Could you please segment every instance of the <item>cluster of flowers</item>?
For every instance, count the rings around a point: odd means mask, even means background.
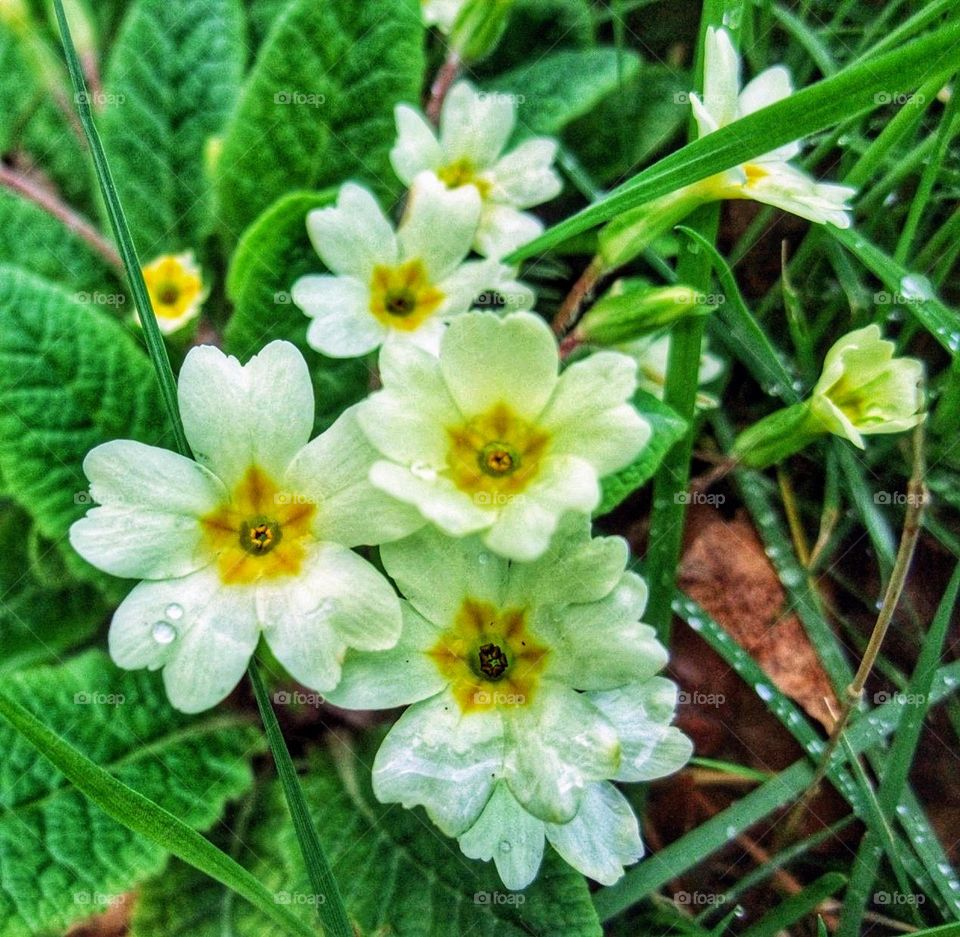
[[[648,592],[642,579],[627,569],[628,549],[621,538],[591,537],[590,516],[600,503],[600,479],[632,462],[646,445],[651,429],[630,403],[638,386],[637,361],[618,351],[593,351],[561,370],[558,343],[503,257],[541,232],[541,223],[526,211],[558,194],[554,141],[535,137],[507,150],[517,119],[513,100],[477,91],[464,81],[446,97],[438,133],[413,107],[399,106],[393,166],[410,189],[396,230],[368,190],[348,182],[334,205],[307,216],[309,236],[330,273],[301,278],[292,288],[295,301],[311,319],[307,342],[326,355],[350,358],[378,350],[381,387],[311,441],[315,404],[308,366],[294,345],[275,341],[244,365],[209,345],[191,349],[180,372],[178,405],[194,459],[132,441],[112,441],[91,451],[83,464],[97,505],[71,527],[71,542],[81,557],[113,575],[141,580],[117,610],[109,634],[110,653],[121,667],[160,669],[172,705],[192,713],[218,704],[235,688],[262,638],[292,677],[344,708],[371,709],[409,706],[382,743],[372,771],[380,800],[420,806],[470,857],[494,861],[506,886],[520,889],[534,879],[547,841],[578,870],[607,885],[642,854],[637,819],[612,781],[645,781],[677,771],[691,755],[690,741],[672,725],[677,687],[658,674],[668,655],[642,617]],[[862,446],[862,433],[898,431],[920,420],[919,364],[893,360],[893,346],[872,326],[840,340],[810,400],[753,428],[738,443],[738,457],[762,465],[774,441],[834,431]],[[787,163],[797,148],[788,147],[697,188],[692,199],[754,197],[821,221],[845,224],[847,188],[817,185]],[[725,31],[710,31],[707,46],[707,93],[693,104],[703,133],[789,93],[789,77],[773,68],[739,92],[739,62]],[[156,302],[179,322],[204,291],[191,257],[162,258],[146,272]],[[505,296],[516,309],[505,314],[473,310],[484,292]],[[657,225],[635,219],[628,240],[634,249]],[[384,572],[353,550],[377,545]],[[675,207],[652,206],[658,225]],[[642,375],[657,390],[662,373]],[[690,192],[677,197],[689,211]]]

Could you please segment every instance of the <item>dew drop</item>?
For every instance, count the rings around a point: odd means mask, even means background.
[[[758,696],[764,701],[769,702],[774,696],[772,689],[768,686],[764,684],[756,684],[755,689]]]
[[[486,565],[489,561],[489,555],[482,552],[478,554],[477,560],[480,565]]]
[[[410,470],[413,475],[423,480],[432,482],[436,480],[438,471],[426,462],[418,461],[412,464]]]
[[[509,840],[504,839],[499,842],[499,847],[500,852],[504,853],[508,853],[511,851],[512,845]]]
[[[177,635],[176,629],[170,622],[163,620],[157,622],[153,625],[152,632],[152,637],[158,644],[167,645],[174,641]]]
[[[934,291],[931,283],[926,277],[914,274],[908,274],[901,279],[899,286],[902,297],[907,301],[922,301],[932,299],[934,295]]]
[[[170,603],[165,610],[165,616],[172,621],[178,621],[183,617],[184,611],[182,606],[176,603]]]

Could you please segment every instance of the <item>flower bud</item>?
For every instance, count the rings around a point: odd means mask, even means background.
[[[580,340],[602,345],[615,345],[633,340],[660,330],[683,318],[709,314],[710,307],[700,302],[699,294],[688,286],[679,285],[659,288],[651,287],[641,280],[619,280],[588,312],[576,330]]]
[[[464,61],[473,63],[481,60],[494,50],[506,28],[508,16],[515,0],[466,0],[455,21],[450,35],[452,46]]]
[[[732,457],[747,467],[761,469],[782,461],[806,447],[824,432],[811,414],[809,402],[803,402],[776,411],[741,432],[737,437],[731,451]]]

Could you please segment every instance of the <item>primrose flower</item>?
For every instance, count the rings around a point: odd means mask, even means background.
[[[505,267],[488,261],[466,261],[480,216],[480,197],[472,187],[452,191],[426,173],[415,181],[404,219],[396,233],[370,191],[350,182],[341,188],[336,207],[313,210],[307,217],[307,226],[313,245],[332,274],[303,276],[293,286],[292,299],[311,319],[306,339],[313,348],[331,357],[353,357],[363,355],[386,343],[408,340],[435,351],[448,317],[467,311],[480,293],[498,286]]]
[[[821,375],[807,400],[774,412],[738,435],[731,454],[745,465],[762,468],[795,453],[823,434],[830,433],[845,438],[861,449],[865,448],[864,435],[901,433],[924,420],[923,363],[913,358],[894,358],[895,343],[883,339],[880,327],[873,324],[842,336],[827,353]]]
[[[822,373],[813,390],[810,402],[811,413],[826,431],[845,438],[861,449],[865,448],[864,435],[898,433],[915,426],[924,419],[923,364],[915,358],[894,358],[895,344],[882,338],[880,327],[873,324],[843,336],[830,348],[825,358]]]
[[[176,332],[196,318],[207,295],[202,279],[202,274],[191,251],[176,255],[162,255],[143,267],[142,272],[158,325],[162,333],[169,334]]]
[[[818,182],[790,162],[801,151],[801,142],[795,141],[729,170],[685,187],[627,213],[606,228],[601,237],[601,255],[608,267],[619,266],[638,254],[657,236],[679,221],[700,204],[723,199],[744,199],[762,202],[816,223],[829,223],[843,229],[851,225],[849,201],[857,190],[848,186]],[[790,71],[782,66],[773,66],[760,73],[741,90],[741,60],[726,30],[708,27],[704,50],[704,93],[702,98],[691,92],[690,100],[701,138],[744,117],[790,96],[794,91]]]
[[[335,686],[348,645],[374,651],[394,645],[402,627],[398,599],[382,575],[349,547],[407,535],[423,521],[372,487],[365,478],[373,453],[348,410],[322,435],[308,443],[313,424],[313,389],[305,361],[293,344],[274,341],[244,366],[210,345],[191,349],[179,378],[179,404],[187,437],[196,459],[130,440],[110,441],[91,450],[83,464],[97,504],[70,528],[70,543],[84,559],[114,576],[141,579],[116,611],[108,635],[113,660],[124,669],[161,668],[170,702],[182,711],[199,712],[220,702],[240,680],[262,634],[273,653],[296,680],[321,692]]]
[[[546,840],[574,867],[604,884],[612,884],[643,852],[636,819],[626,799],[608,780],[633,781],[656,779],[679,769],[691,755],[691,742],[670,724],[676,701],[676,685],[656,675],[668,657],[651,628],[639,621],[648,598],[644,580],[624,569],[628,553],[624,540],[611,537],[590,539],[589,522],[583,515],[567,517],[548,552],[535,562],[520,565],[488,554],[477,536],[452,542],[431,527],[381,549],[382,562],[405,596],[403,634],[394,648],[382,653],[348,652],[340,685],[329,698],[338,705],[356,708],[386,708],[412,703],[388,733],[374,761],[373,786],[380,801],[422,806],[444,834],[457,837],[466,856],[494,861],[507,888],[522,889],[536,877]]]
[[[449,34],[466,0],[421,0],[422,15],[424,23],[429,26],[435,26],[445,34]]]
[[[456,317],[443,337],[438,358],[410,345],[387,345],[379,357],[383,388],[358,405],[359,424],[382,456],[370,471],[371,483],[398,499],[416,506],[422,515],[455,538],[482,531],[486,546],[500,555],[523,561],[538,558],[546,549],[561,516],[568,511],[590,513],[600,501],[599,478],[628,464],[646,444],[651,428],[628,402],[636,389],[636,364],[616,352],[600,352],[569,366],[558,378],[558,349],[549,327],[537,316],[522,311],[501,318],[487,312]]]
[[[543,231],[543,224],[533,215],[523,210],[553,199],[562,190],[562,182],[552,167],[557,151],[556,140],[533,136],[504,154],[516,124],[516,105],[514,96],[492,92],[478,92],[469,82],[461,81],[450,90],[441,111],[439,137],[421,113],[408,105],[397,105],[396,112],[398,139],[391,153],[391,160],[398,177],[409,186],[422,171],[430,171],[452,191],[468,185],[479,194],[482,202],[480,221],[474,240],[474,248],[486,257],[501,257],[537,237]]]

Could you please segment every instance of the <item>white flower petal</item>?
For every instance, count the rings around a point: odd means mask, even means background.
[[[292,285],[292,300],[311,320],[307,333],[307,342],[314,349],[330,357],[345,358],[365,355],[380,345],[389,331],[371,312],[369,287],[355,278],[325,275],[303,276]]]
[[[670,775],[685,765],[693,753],[692,741],[671,724],[677,703],[677,685],[665,678],[654,677],[642,682],[635,682],[621,688],[587,694],[592,704],[600,710],[614,727],[620,740],[622,751],[619,769],[613,778],[623,781],[647,781]]]
[[[689,98],[694,117],[698,127],[698,137],[701,138],[719,129],[719,125],[700,98],[696,93],[690,93]]]
[[[302,449],[290,465],[285,477],[285,484],[292,492],[307,493],[318,501],[314,528],[318,539],[342,544],[349,547],[365,544],[375,544],[405,536],[423,525],[423,520],[416,510],[397,501],[370,484],[368,477],[370,467],[380,456],[360,429],[357,419],[357,406],[345,410],[332,426]]]
[[[273,341],[244,365],[212,346],[195,347],[188,353],[180,373],[178,399],[186,435],[197,462],[213,471],[231,490],[253,464],[258,466],[272,479],[279,479],[292,459],[308,440],[313,427],[314,393],[306,363],[300,351],[289,342]]]
[[[178,454],[130,440],[117,440],[95,447],[84,459],[84,471],[90,481],[91,496],[101,505],[73,524],[69,533],[71,545],[88,562],[115,576],[154,579],[183,576],[207,564],[211,559],[204,547],[199,519],[216,508],[226,498],[226,491],[218,479],[197,463]]]
[[[319,691],[334,689],[340,677],[340,668],[348,646],[370,651],[391,648],[399,637],[401,626],[399,600],[383,576],[362,557],[337,544],[321,543],[312,548],[305,559],[301,573],[295,578],[262,581],[257,590],[257,605],[265,637],[276,657],[298,681]]]
[[[515,105],[511,95],[479,92],[465,80],[454,85],[445,99],[440,118],[440,141],[447,160],[452,161],[463,158],[469,159],[476,168],[482,169],[496,161],[513,132],[515,120]]]
[[[476,233],[475,246],[478,252],[488,258],[497,259],[501,258],[538,237],[544,229],[544,225],[536,216],[519,210],[509,205],[488,202],[484,205]]]
[[[765,203],[817,223],[830,223],[840,228],[848,228],[851,223],[849,201],[856,194],[856,190],[850,187],[835,184],[819,183],[802,171],[786,163],[764,162],[757,165],[765,172],[762,176],[753,179],[743,186],[743,196]]]
[[[446,317],[469,311],[475,300],[487,291],[496,289],[500,282],[503,268],[499,264],[488,261],[467,261],[461,265],[437,285],[445,298],[436,315]]]
[[[336,274],[356,277],[364,282],[369,282],[374,266],[381,264],[392,265],[397,262],[398,252],[397,240],[391,225],[372,193],[363,187],[353,183],[347,183],[340,188],[336,207],[311,210],[307,217],[307,230],[314,247],[326,266]]]
[[[391,163],[399,179],[409,187],[420,172],[427,170],[435,170],[442,165],[443,153],[438,140],[431,125],[419,111],[405,104],[399,104],[395,109],[395,116],[397,131],[397,141],[390,153]]]
[[[542,682],[533,701],[504,714],[506,741],[504,776],[514,796],[531,813],[547,822],[564,823],[576,816],[584,791],[590,783],[613,775],[619,763],[620,745],[613,727],[607,720],[584,696],[558,684]]]
[[[487,174],[493,185],[491,197],[495,202],[502,202],[521,209],[537,206],[556,197],[562,189],[562,181],[552,166],[556,156],[558,145],[556,140],[544,137],[534,137],[526,140],[499,160]]]
[[[484,861],[494,860],[498,872],[505,886],[512,890],[522,890],[534,880],[541,864],[544,847],[544,824],[525,810],[512,795],[506,785],[501,782],[497,786],[478,819],[473,826],[459,837],[460,848],[467,857]]]
[[[503,758],[502,723],[497,713],[462,713],[452,694],[446,691],[408,708],[389,732],[374,759],[373,786],[379,801],[402,803],[405,807],[424,806],[431,819],[447,836],[458,836],[474,823],[488,800],[501,770]]]
[[[546,824],[546,837],[564,860],[583,874],[604,885],[613,885],[624,873],[623,866],[632,864],[641,858],[644,852],[637,820],[626,798],[611,784],[605,782],[591,786],[584,795],[578,815],[565,825]]]
[[[384,545],[380,551],[384,567],[408,601],[426,618],[441,628],[450,628],[466,597],[500,607],[509,575],[514,574],[505,560],[488,554],[478,538],[472,537],[453,540],[434,529],[426,527],[404,540]]]
[[[706,109],[720,128],[736,120],[740,83],[740,59],[727,31],[721,28],[708,27],[705,41],[704,56],[704,89],[703,102]]]
[[[542,425],[554,434],[551,452],[575,455],[590,462],[601,477],[630,463],[648,442],[651,432],[650,425],[640,416],[629,402],[636,389],[636,361],[617,352],[599,352],[568,367],[561,376],[555,393],[542,418]]]
[[[224,699],[240,681],[256,646],[259,634],[252,590],[241,587],[223,587],[214,569],[207,568],[179,579],[141,583],[133,589],[114,614],[108,638],[111,656],[118,665],[127,669],[163,667],[166,690],[172,705],[185,712],[197,712],[210,708]]]
[[[495,518],[494,514],[477,506],[469,495],[455,488],[451,482],[445,478],[423,477],[429,470],[425,468],[420,475],[415,470],[386,461],[379,461],[370,470],[370,480],[375,487],[406,503],[414,505],[424,517],[453,537],[462,537],[488,527]]]
[[[512,498],[500,511],[494,524],[484,535],[484,541],[489,548],[503,556],[522,562],[533,561],[544,554],[563,514],[568,511],[591,513],[599,503],[600,493],[596,472],[590,464],[582,459],[570,456],[550,456],[545,459],[539,477],[525,492]]]
[[[349,650],[343,663],[341,678],[336,688],[326,693],[326,698],[333,704],[344,708],[364,710],[393,708],[424,700],[442,691],[446,685],[446,681],[426,652],[439,641],[440,629],[423,618],[408,602],[401,602],[403,627],[400,639],[393,648],[372,652]]]
[[[547,672],[550,678],[582,690],[607,689],[650,677],[667,665],[668,653],[657,639],[653,629],[639,621],[646,604],[648,592],[645,582],[636,574],[627,571],[610,594],[601,600],[549,610],[542,609],[536,621],[536,631],[553,650],[548,659]]]
[[[440,471],[446,464],[450,442],[446,428],[461,424],[463,419],[448,392],[442,376],[438,359],[422,349],[409,343],[390,343],[381,351],[380,360],[382,390],[371,395],[358,406],[357,417],[360,427],[376,449],[387,457],[409,465],[420,464]]]
[[[619,537],[603,537],[591,538],[589,518],[582,514],[569,513],[562,519],[547,551],[535,562],[511,565],[504,604],[509,606],[530,603],[542,606],[596,601],[608,595],[621,580],[629,553],[626,541]]]
[[[738,98],[737,117],[744,117],[787,98],[795,92],[790,70],[783,66],[773,66],[760,73],[743,88]]]
[[[461,411],[468,416],[483,414],[499,403],[505,403],[521,418],[532,421],[538,417],[552,394],[557,381],[558,355],[556,342],[547,324],[539,316],[520,311],[502,318],[490,313],[478,313],[455,317],[442,341],[440,361],[442,373],[451,395]]]
[[[397,233],[405,259],[420,259],[434,283],[450,275],[469,253],[480,217],[481,205],[480,195],[474,186],[462,186],[450,191],[432,172],[424,172],[417,176],[409,193],[406,213]]]

